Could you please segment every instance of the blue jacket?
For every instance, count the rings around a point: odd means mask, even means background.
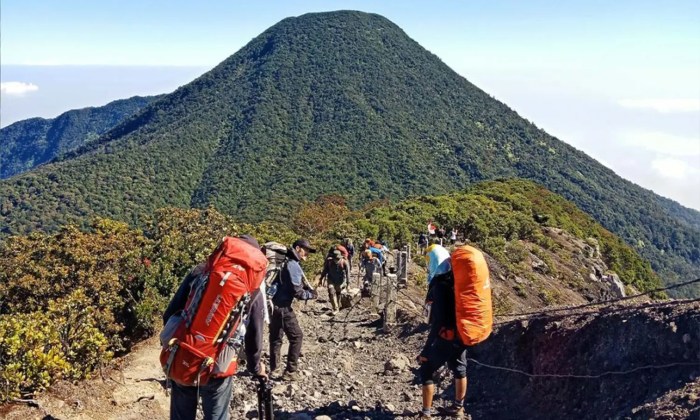
[[[381,263],[383,264],[384,262],[384,256],[382,250],[378,248],[373,247],[369,247],[369,250],[378,257]]]

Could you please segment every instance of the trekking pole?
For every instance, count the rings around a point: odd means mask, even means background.
[[[259,377],[257,386],[258,406],[258,418],[261,420],[274,420],[272,389],[272,381],[263,377]]]
[[[305,273],[302,272],[302,282],[304,287],[310,290],[314,290],[305,274]]]
[[[360,264],[358,268],[358,274],[357,279],[358,287],[362,288],[362,280],[363,274],[365,270],[364,264]]]
[[[311,285],[308,279],[303,271],[302,272],[302,279],[303,287],[308,290],[313,291],[315,290]],[[305,309],[309,300],[305,300],[304,303]]]

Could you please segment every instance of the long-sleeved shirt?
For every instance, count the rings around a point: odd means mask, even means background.
[[[287,254],[288,260],[280,274],[280,280],[278,288],[272,300],[273,304],[278,307],[289,307],[295,298],[302,300],[308,300],[314,297],[312,291],[308,290],[303,287],[303,278],[304,274],[299,262],[299,258],[294,249],[290,249]]]
[[[454,282],[451,273],[446,273],[439,276],[431,286],[430,297],[432,301],[429,321],[430,329],[426,342],[421,354],[426,356],[430,347],[440,336],[441,331],[446,330],[452,330],[453,335],[456,331],[456,315],[454,291]]]

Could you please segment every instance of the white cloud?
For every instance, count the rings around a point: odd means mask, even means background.
[[[4,94],[16,96],[22,96],[27,93],[36,91],[40,88],[37,85],[30,83],[11,81],[13,82],[6,82],[0,83],[0,92]]]
[[[652,168],[660,175],[666,178],[681,179],[685,179],[693,175],[697,175],[698,171],[697,169],[692,167],[684,161],[673,158],[658,158],[652,161]]]
[[[640,109],[650,109],[662,113],[675,113],[700,112],[700,98],[658,98],[654,99],[622,99],[617,101],[617,104],[625,108]]]
[[[625,143],[631,146],[649,151],[666,155],[687,157],[692,156],[700,156],[700,138],[694,137],[690,137],[678,136],[662,132],[653,131],[627,131],[620,134]]]

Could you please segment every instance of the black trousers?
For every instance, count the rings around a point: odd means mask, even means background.
[[[422,385],[428,385],[433,383],[433,375],[443,364],[447,363],[448,367],[453,373],[455,379],[465,378],[467,371],[467,347],[455,341],[448,341],[438,337],[428,351],[427,357],[427,361],[423,362],[419,369],[419,373]]]
[[[300,327],[295,314],[291,307],[279,307],[275,306],[272,315],[270,325],[270,367],[272,371],[276,370],[280,365],[280,354],[283,338],[283,334],[286,335],[289,341],[289,347],[286,370],[290,372],[295,372],[298,368],[298,361],[301,351],[303,337],[303,333]]]

